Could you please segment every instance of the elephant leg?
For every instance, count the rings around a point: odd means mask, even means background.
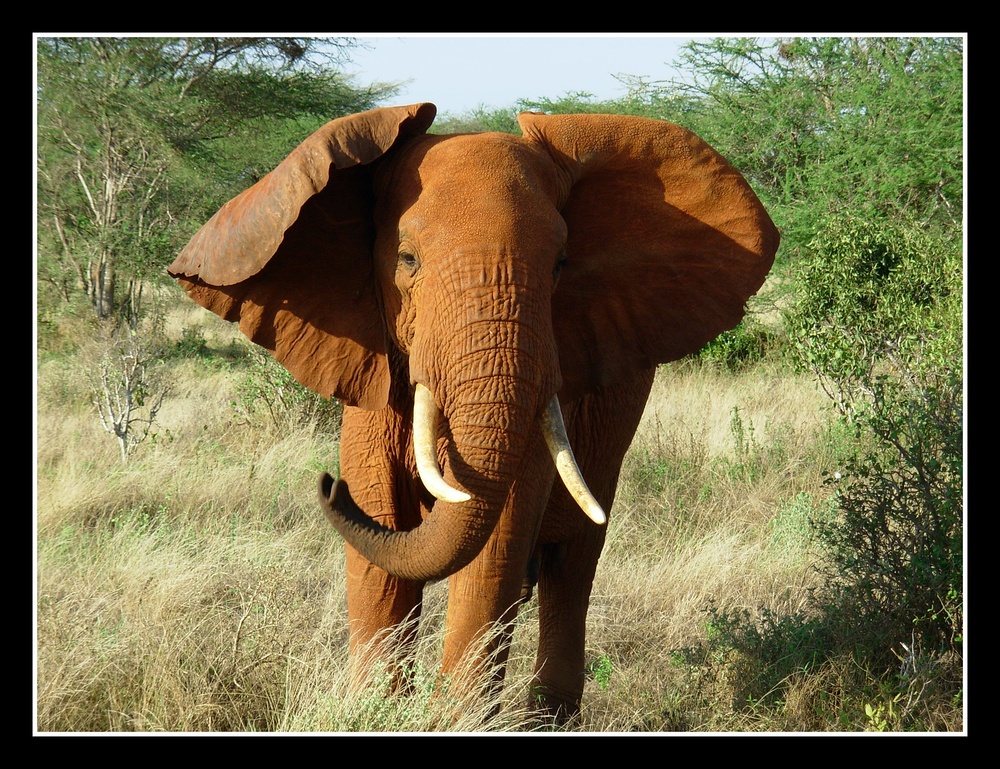
[[[413,649],[421,607],[423,584],[394,577],[371,563],[348,545],[346,551],[346,583],[350,641],[350,654],[354,680],[362,687],[381,668],[390,675],[394,690],[405,682],[403,663]],[[408,467],[406,461],[406,417],[388,409],[378,413],[345,407],[341,441],[341,474],[351,485],[356,501],[383,525],[393,529],[409,529],[419,524],[421,505],[418,493],[414,489],[415,470]],[[395,449],[387,439],[391,436],[398,436]]]
[[[350,639],[350,655],[354,680],[362,687],[382,668],[390,677],[392,688],[396,690],[405,684],[404,662],[411,655],[420,614],[423,584],[400,579],[392,576],[369,562],[348,546],[347,551],[347,596]]]
[[[524,460],[523,467],[512,487],[499,523],[479,556],[450,578],[442,675],[460,688],[460,692],[487,690],[487,696],[498,692],[503,683],[511,636],[519,605],[523,602],[526,577],[530,572],[538,532],[545,503],[556,476],[540,431],[532,441]]]
[[[542,547],[538,586],[539,606],[539,642],[529,704],[530,708],[560,723],[567,723],[579,714],[584,685],[585,657],[585,627],[591,589],[599,556],[603,546],[605,529],[596,527],[591,536],[583,536],[568,542],[547,544]],[[605,501],[598,497],[604,507]]]
[[[585,518],[577,505],[560,485],[555,485],[540,533],[540,560],[538,580],[539,616],[539,643],[530,706],[561,723],[575,718],[579,712],[584,687],[586,618],[597,565],[606,538],[607,526],[596,526]],[[568,433],[578,462],[592,492],[605,510],[610,513],[614,499],[621,465],[643,413],[655,372],[651,367],[635,380],[586,396],[566,411]]]

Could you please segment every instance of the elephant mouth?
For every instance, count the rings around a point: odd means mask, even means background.
[[[437,461],[436,449],[439,412],[433,395],[426,386],[417,382],[414,395],[414,453],[419,476],[424,486],[435,498],[446,502],[461,503],[469,501],[471,497],[467,492],[453,487],[444,478]],[[557,396],[553,395],[541,419],[541,425],[546,444],[562,482],[571,496],[591,520],[598,524],[606,523],[607,515],[588,487],[571,448]]]

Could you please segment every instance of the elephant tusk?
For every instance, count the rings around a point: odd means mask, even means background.
[[[417,382],[414,397],[414,453],[419,476],[425,487],[435,498],[445,502],[460,503],[469,501],[472,497],[467,493],[454,488],[445,481],[438,466],[436,455],[438,410],[433,395],[426,386]]]
[[[553,396],[543,416],[543,430],[547,446],[557,469],[558,473],[569,493],[591,520],[598,524],[606,524],[607,516],[600,504],[591,493],[582,475],[571,448],[557,396]]]

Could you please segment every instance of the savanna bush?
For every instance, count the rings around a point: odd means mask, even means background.
[[[824,600],[828,614],[841,612],[855,642],[860,628],[869,659],[879,667],[892,665],[901,643],[933,653],[960,652],[963,561],[963,397],[961,247],[950,238],[905,221],[865,221],[839,216],[816,235],[810,267],[803,271],[801,300],[789,323],[803,362],[815,371],[840,410],[856,430],[858,448],[846,465],[837,493],[841,517],[818,528],[831,557]]]
[[[705,346],[697,355],[700,360],[721,365],[727,370],[737,372],[762,361],[770,350],[774,349],[778,343],[777,337],[774,331],[748,315],[737,327],[722,334]]]
[[[797,300],[784,314],[783,321],[799,364],[813,373],[840,411],[849,417],[872,400],[872,385],[881,376],[886,376],[903,388],[917,371],[931,368],[951,370],[961,369],[962,299],[961,245],[956,234],[936,232],[910,221],[861,219],[843,214],[827,218],[812,240],[808,257],[795,275]]]
[[[240,420],[251,425],[266,424],[280,432],[285,432],[312,424],[326,432],[338,434],[342,413],[342,405],[334,399],[326,399],[303,386],[277,361],[263,349],[253,345],[248,345],[248,368],[237,385],[237,398],[231,404]]]
[[[824,689],[816,702],[839,702],[833,716],[843,727],[882,730],[960,728],[953,717],[942,720],[939,713],[960,701],[963,645],[963,402],[961,246],[952,238],[905,221],[876,221],[840,216],[829,219],[812,241],[810,260],[797,276],[797,301],[785,314],[785,327],[800,365],[815,374],[853,439],[853,449],[839,452],[840,467],[827,469],[835,513],[811,516],[813,538],[821,553],[822,585],[799,612],[783,616],[767,610],[709,611],[709,637],[702,647],[685,651],[684,659],[732,696],[734,708],[785,707],[793,683],[811,674],[849,686],[849,691]],[[844,680],[845,659],[863,675]]]

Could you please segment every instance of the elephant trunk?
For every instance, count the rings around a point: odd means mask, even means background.
[[[515,407],[508,403],[473,404],[458,406],[448,417],[450,437],[447,448],[446,478],[440,475],[440,486],[432,480],[430,491],[440,493],[432,511],[417,528],[407,531],[391,530],[372,519],[354,503],[347,483],[325,474],[320,479],[319,491],[320,503],[328,519],[349,544],[365,558],[394,576],[415,581],[429,581],[444,578],[464,567],[482,550],[497,524],[516,474],[521,468],[527,439],[537,418],[537,409]]]
[[[431,309],[432,316],[421,326],[430,331],[415,336],[410,353],[410,375],[416,384],[414,408],[414,454],[421,481],[437,501],[423,523],[409,531],[393,531],[374,521],[353,503],[346,483],[324,475],[320,482],[320,500],[328,519],[353,548],[374,564],[397,577],[418,581],[439,579],[458,571],[479,554],[497,525],[516,477],[527,469],[525,453],[535,431],[543,429],[549,451],[563,482],[594,522],[604,523],[604,513],[586,488],[569,447],[555,393],[560,382],[548,294],[528,288],[540,281],[513,267],[506,276],[498,266],[485,269],[463,256],[447,274],[451,284],[437,293],[452,300]],[[439,405],[447,418],[444,475],[439,471],[437,422]],[[438,329],[457,326],[441,321],[454,316],[455,306],[467,313],[456,334],[458,346]]]
[[[361,510],[353,501],[346,481],[323,474],[319,486],[320,503],[329,521],[345,540],[366,559],[393,575],[405,579],[422,582],[442,579],[457,571],[472,561],[485,544],[496,522],[483,519],[480,526],[461,525],[472,507],[472,502],[462,503],[437,502],[435,512],[415,529],[408,531],[395,531],[381,525]],[[464,536],[455,536],[456,529],[462,531]]]

